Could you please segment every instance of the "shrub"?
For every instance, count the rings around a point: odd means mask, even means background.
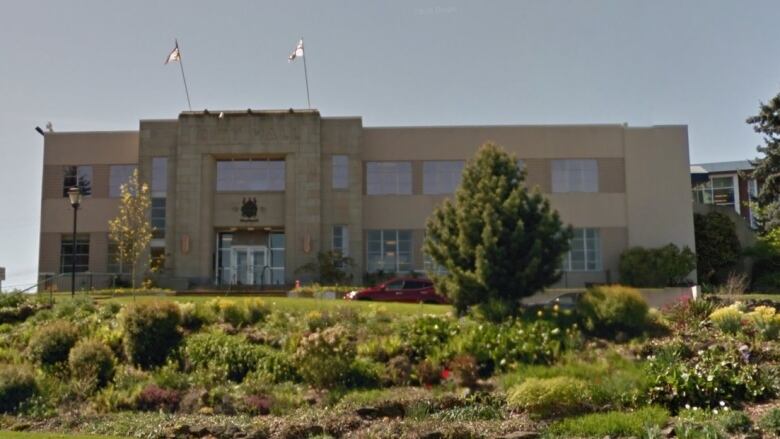
[[[530,323],[517,319],[497,324],[486,322],[464,324],[458,336],[453,338],[446,348],[449,355],[468,354],[476,359],[481,376],[488,376],[495,370],[510,370],[521,364],[550,364],[556,360],[562,352],[579,341],[580,335],[576,327],[562,329],[553,322],[540,319]]]
[[[262,350],[257,346],[250,344],[242,336],[233,336],[218,332],[197,334],[187,338],[184,349],[187,360],[194,368],[207,370],[218,380],[229,380],[240,383],[248,373],[255,370],[262,355]]]
[[[99,387],[103,387],[112,379],[114,372],[115,358],[113,353],[110,348],[103,343],[97,340],[80,340],[70,352],[68,360],[72,376]]]
[[[667,350],[649,358],[647,363],[651,384],[648,394],[651,401],[665,405],[674,410],[687,405],[708,408],[720,408],[722,402],[729,405],[760,400],[772,396],[777,392],[778,384],[771,370],[762,368],[749,362],[749,353],[740,351],[739,343],[715,344],[688,357],[679,349]]]
[[[684,283],[687,275],[696,268],[696,261],[694,253],[687,247],[680,249],[673,243],[653,250],[640,247],[633,247],[623,252],[620,257],[619,268],[621,283],[636,287],[660,287],[675,286]]]
[[[647,327],[648,319],[648,305],[640,293],[634,288],[622,286],[600,286],[589,289],[584,295],[578,304],[578,310],[581,314],[585,327],[588,331],[601,336],[612,337],[621,332],[630,335],[638,335]]]
[[[179,343],[181,339],[181,334],[178,328],[180,320],[179,308],[175,303],[158,301],[140,303],[126,306],[121,315],[124,345],[127,356],[133,363],[145,368],[164,364],[168,355]]]
[[[745,434],[751,433],[752,425],[750,418],[743,412],[739,411],[731,411],[727,409],[699,410],[696,406],[692,409],[685,409],[680,411],[675,422],[674,429],[676,436],[682,439],[717,438],[746,437],[753,437]]]
[[[161,388],[153,384],[149,384],[141,391],[136,398],[136,405],[137,409],[147,411],[156,411],[160,410],[168,412],[174,412],[178,408],[181,398],[180,392],[176,390]]]
[[[79,336],[77,328],[71,323],[63,320],[56,320],[45,325],[36,331],[31,338],[28,347],[30,356],[33,361],[46,367],[53,366],[64,362],[68,360],[68,355],[71,349],[76,343]]]
[[[530,378],[509,390],[507,398],[508,407],[524,410],[528,412],[545,418],[561,415],[571,415],[590,410],[590,400],[587,383],[579,379],[568,377],[540,378]]]
[[[355,342],[347,329],[339,324],[310,334],[302,338],[294,356],[296,368],[303,379],[308,383],[317,387],[328,388],[344,384],[348,369],[354,360],[356,355]]]
[[[661,407],[652,406],[642,408],[632,412],[621,412],[615,411],[604,413],[598,413],[562,420],[551,425],[547,431],[552,437],[646,437],[649,429],[654,428],[662,428],[667,422],[669,418],[669,412]]]
[[[705,215],[699,214],[694,214],[695,243],[697,252],[696,257],[697,278],[700,282],[710,284],[719,284],[727,280],[725,276],[735,268],[741,258],[741,246],[737,236],[734,222],[727,215],[713,211]]]
[[[269,348],[265,348],[264,353],[257,365],[257,372],[266,382],[276,383],[295,382],[299,380],[300,376],[295,367],[294,361],[289,355],[284,352]]]
[[[406,346],[409,352],[410,360],[416,361],[430,356],[444,345],[453,335],[457,334],[457,326],[455,321],[449,317],[430,315],[425,315],[413,319],[402,327],[401,332],[406,338]]]
[[[407,356],[403,355],[399,355],[392,358],[387,362],[387,366],[385,370],[385,381],[392,385],[405,386],[411,382],[412,366]]]
[[[750,312],[744,315],[745,319],[757,332],[764,340],[776,340],[780,334],[780,316],[773,307],[765,306],[758,306]]]
[[[414,369],[414,375],[420,384],[427,386],[431,386],[439,384],[441,382],[443,370],[440,365],[428,359],[425,359],[416,365]]]
[[[768,433],[776,435],[780,435],[780,408],[775,407],[766,412],[759,420],[759,425],[761,429]]]
[[[744,315],[738,308],[732,305],[730,306],[717,309],[710,314],[709,318],[717,328],[726,333],[735,334],[741,329],[742,323],[742,319]]]
[[[350,366],[344,381],[348,387],[355,388],[371,388],[378,387],[381,382],[381,378],[385,373],[385,369],[382,364],[371,360],[357,357]]]
[[[16,365],[4,365],[0,364],[0,412],[6,413],[15,411],[24,402],[33,396],[36,392],[37,388],[33,373],[29,368]]]
[[[470,355],[459,355],[451,360],[448,365],[453,378],[458,385],[462,387],[475,388],[479,377],[477,363],[474,357]]]

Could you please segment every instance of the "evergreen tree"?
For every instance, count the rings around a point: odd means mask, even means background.
[[[572,232],[569,226],[563,226],[557,212],[551,209],[548,201],[536,188],[530,192],[525,185],[525,171],[518,168],[517,161],[496,144],[488,143],[480,148],[475,158],[469,161],[463,172],[461,185],[456,191],[454,200],[448,199],[438,206],[428,221],[424,250],[434,261],[446,270],[446,274],[434,277],[437,289],[452,300],[458,313],[463,314],[472,306],[477,305],[486,317],[497,319],[517,313],[522,298],[540,291],[560,279],[562,257],[568,250]]]
[[[149,217],[149,213],[151,205],[151,194],[147,184],[139,182],[137,168],[131,176],[128,182],[120,186],[120,203],[118,216],[109,222],[109,236],[117,245],[117,257],[120,264],[131,263],[132,287],[135,288],[136,278],[136,267],[140,264],[140,259],[152,239],[152,228]]]
[[[780,93],[770,100],[769,104],[761,103],[759,114],[747,119],[747,123],[753,125],[753,129],[762,135],[765,145],[757,147],[758,152],[764,155],[751,162],[754,167],[752,177],[759,181],[760,185],[757,201],[760,206],[759,213],[759,224],[763,231],[768,231],[780,225],[780,179]]]

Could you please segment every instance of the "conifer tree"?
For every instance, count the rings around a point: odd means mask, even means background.
[[[552,210],[548,201],[537,188],[530,190],[525,186],[525,171],[519,168],[516,160],[497,145],[488,143],[480,147],[475,158],[468,162],[463,172],[461,185],[456,191],[454,199],[448,199],[438,206],[428,221],[424,251],[447,272],[434,277],[436,288],[450,298],[459,314],[463,314],[472,306],[477,305],[486,317],[497,320],[518,312],[521,299],[542,290],[560,279],[562,257],[568,251],[572,227],[563,225],[556,211]]]
[[[151,241],[152,235],[152,227],[148,216],[151,204],[151,195],[149,187],[146,183],[139,183],[138,172],[136,168],[128,181],[120,186],[120,203],[117,217],[109,221],[109,237],[116,243],[118,260],[120,264],[129,263],[131,267],[132,287],[135,288],[136,282],[136,269],[140,262],[141,257]]]
[[[747,119],[747,123],[753,125],[753,129],[762,135],[765,144],[757,147],[758,152],[764,155],[751,162],[754,167],[752,177],[760,182],[760,188],[757,196],[759,223],[764,233],[780,225],[780,166],[780,93],[770,100],[769,104],[761,103],[759,114]]]

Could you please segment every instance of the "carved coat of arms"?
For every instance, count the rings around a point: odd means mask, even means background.
[[[241,221],[256,221],[257,219],[258,208],[256,198],[242,198],[241,215]]]

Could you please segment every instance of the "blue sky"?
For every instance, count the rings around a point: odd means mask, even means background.
[[[623,123],[633,125],[688,124],[692,162],[734,160],[753,157],[760,139],[743,120],[758,111],[758,104],[780,91],[780,59],[775,28],[780,15],[780,2],[699,0],[441,1],[154,1],[82,0],[72,1],[0,0],[0,264],[9,270],[4,287],[25,286],[36,282],[43,140],[32,128],[51,120],[56,131],[136,129],[141,118],[173,118],[187,106],[177,65],[162,65],[176,38],[180,41],[194,109],[299,108],[307,105],[302,66],[285,61],[300,35],[305,37],[312,104],[326,116],[361,115],[365,125]]]

